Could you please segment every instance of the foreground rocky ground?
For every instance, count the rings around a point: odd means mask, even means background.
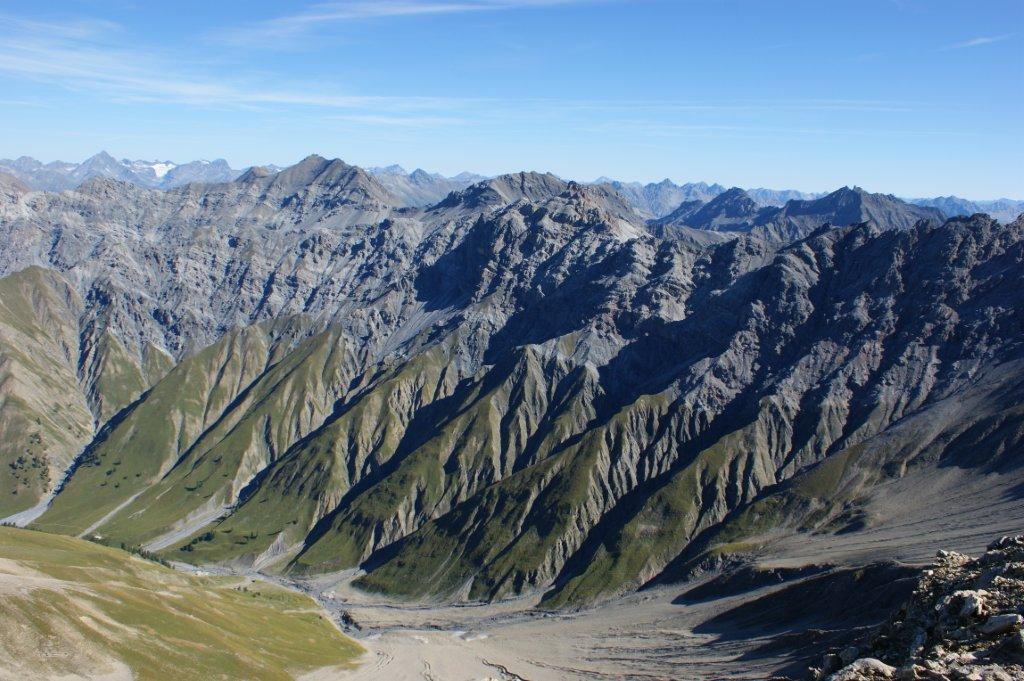
[[[812,670],[812,678],[833,681],[873,681],[883,679],[946,681],[1008,681],[1024,678],[1024,534],[1014,537],[1004,537],[990,545],[987,552],[977,559],[955,552],[940,551],[933,566],[924,571],[912,596],[892,617],[888,623],[878,628],[865,645],[826,654],[820,668]]]

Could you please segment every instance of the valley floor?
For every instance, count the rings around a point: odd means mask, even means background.
[[[939,548],[979,555],[993,538],[1024,531],[1024,500],[1017,475],[965,475],[962,470],[950,468],[880,486],[865,507],[871,519],[870,527],[851,534],[793,535],[774,541],[757,563],[762,569],[831,564],[838,568],[819,575],[698,602],[679,602],[679,595],[701,582],[652,589],[621,598],[584,612],[567,614],[537,613],[531,609],[540,597],[489,605],[428,606],[385,603],[349,586],[354,574],[336,574],[299,584],[342,622],[346,616],[360,628],[347,631],[369,650],[358,670],[317,679],[475,680],[658,679],[764,679],[775,673],[793,673],[817,662],[824,647],[841,644],[865,625],[882,619],[907,595],[902,590],[884,591],[885,574],[875,580],[873,608],[851,614],[848,587],[839,578],[844,566],[854,568],[889,561],[912,566],[928,565]],[[821,598],[826,597],[809,610],[790,606],[797,601]],[[831,585],[827,576],[838,576]]]
[[[672,603],[679,590],[665,588],[626,597],[582,613],[563,615],[538,615],[530,611],[531,602],[483,606],[447,607],[405,607],[372,603],[345,589],[343,583],[332,585],[337,599],[327,607],[338,615],[345,611],[362,629],[354,637],[370,651],[359,670],[315,677],[319,679],[474,680],[657,679],[763,678],[786,662],[785,657],[769,655],[756,660],[739,660],[769,639],[728,636],[727,632],[695,633],[704,622],[764,593],[758,592],[683,607]]]

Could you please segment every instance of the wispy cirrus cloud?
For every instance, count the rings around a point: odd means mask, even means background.
[[[783,120],[821,116],[844,118],[850,114],[884,115],[933,108],[935,103],[860,99],[694,100],[629,100],[574,98],[420,96],[401,93],[367,94],[347,92],[342,85],[324,82],[297,82],[262,73],[247,73],[236,68],[219,68],[213,60],[161,51],[160,46],[132,46],[131,35],[122,27],[101,22],[71,22],[62,25],[0,20],[0,75],[44,84],[115,103],[132,103],[263,112],[281,116],[312,115],[322,122],[369,131],[463,130],[470,128],[506,132],[527,121],[532,125],[578,129],[585,123],[603,125],[605,133],[627,131],[638,136],[653,137],[684,134],[735,135],[773,131],[747,125],[726,126],[722,121]]]
[[[368,126],[380,128],[435,128],[471,124],[472,120],[462,117],[455,116],[427,115],[385,115],[369,113],[350,113],[324,116],[323,120],[352,124],[359,126]]]
[[[343,113],[349,122],[423,126],[432,123],[465,122],[469,114],[483,120],[502,111],[531,112],[535,115],[619,117],[641,113],[649,116],[790,112],[907,112],[930,106],[927,102],[846,99],[801,99],[710,101],[568,99],[516,97],[510,100],[465,97],[357,94],[342,92],[339,86],[321,83],[280,87],[279,79],[267,79],[234,71],[227,77],[205,60],[190,63],[178,54],[164,54],[157,50],[127,47],[121,26],[104,22],[71,22],[64,24],[17,21],[0,15],[0,73],[120,101],[170,103],[210,107],[315,107]]]
[[[421,16],[504,11],[528,8],[598,2],[603,0],[453,0],[449,1],[427,0],[348,0],[348,1],[318,3],[298,12],[230,28],[217,32],[216,39],[238,45],[258,45],[262,47],[275,47],[294,46],[298,39],[329,26],[347,22]]]
[[[336,109],[362,109],[408,111],[443,109],[453,104],[446,98],[403,96],[363,96],[344,93],[328,86],[286,89],[258,78],[241,76],[233,80],[203,67],[200,63],[189,65],[180,58],[150,50],[125,47],[120,35],[121,27],[108,22],[83,22],[51,23],[21,20],[0,16],[0,74],[58,86],[70,90],[86,92],[113,100],[187,104],[212,107],[277,105],[318,107]]]
[[[118,33],[123,30],[122,26],[115,22],[103,19],[88,18],[74,19],[59,22],[37,20],[5,15],[0,15],[0,19],[9,31],[27,34],[45,35],[55,39],[64,39],[88,41]]]
[[[956,50],[987,45],[1004,41],[1014,36],[1014,33],[992,36],[981,36],[947,46],[941,49],[944,51]]]
[[[690,124],[679,124],[668,122],[637,119],[626,121],[618,121],[613,124],[598,124],[586,126],[587,130],[595,134],[609,134],[624,125],[628,125],[631,132],[639,137],[660,138],[685,137],[707,137],[711,138],[738,137],[760,138],[767,134],[800,137],[814,136],[821,137],[851,136],[856,137],[932,137],[973,136],[971,132],[914,128],[889,129],[885,128],[827,127],[787,127],[758,125]]]

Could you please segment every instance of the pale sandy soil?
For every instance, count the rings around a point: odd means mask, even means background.
[[[0,558],[0,597],[18,593],[25,593],[34,589],[45,589],[62,590],[65,584],[59,580],[55,579],[9,559]]]
[[[548,616],[530,611],[537,598],[490,605],[430,606],[381,602],[348,586],[354,575],[347,573],[319,578],[300,586],[319,599],[337,619],[346,611],[362,629],[346,631],[371,651],[362,667],[355,672],[323,672],[316,680],[383,679],[432,681],[634,679],[764,679],[786,663],[787,647],[774,644],[771,635],[751,632],[694,633],[694,629],[715,616],[777,590],[777,586],[697,604],[673,604],[674,598],[694,584],[658,588],[624,597],[582,613]],[[853,567],[884,560],[926,565],[940,547],[979,554],[994,537],[1024,532],[1024,498],[1017,475],[968,475],[950,467],[878,487],[867,507],[869,526],[860,532],[842,535],[785,535],[770,543],[758,560],[761,566],[795,566],[828,563]]]
[[[759,661],[737,660],[767,639],[724,640],[717,635],[694,633],[693,628],[713,617],[771,589],[694,605],[673,605],[680,588],[662,588],[624,597],[585,612],[569,614],[539,614],[530,610],[535,601],[527,599],[491,605],[427,606],[377,603],[347,586],[352,574],[321,578],[306,585],[337,618],[345,611],[362,629],[346,631],[369,650],[362,666],[353,672],[321,672],[309,681],[379,679],[441,681],[604,679],[762,679],[783,661],[773,655]]]

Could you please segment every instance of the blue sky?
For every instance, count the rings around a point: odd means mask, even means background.
[[[44,160],[79,160],[103,148],[118,157],[174,160],[223,157],[238,167],[259,163],[289,164],[313,152],[363,165],[398,163],[452,174],[464,170],[492,174],[523,169],[546,170],[581,180],[606,175],[631,180],[715,181],[730,185],[826,190],[853,184],[906,196],[953,194],[979,199],[1024,196],[1024,8],[1022,0],[591,0],[397,0],[321,2],[151,2],[139,0],[0,1],[0,158],[30,154]]]

